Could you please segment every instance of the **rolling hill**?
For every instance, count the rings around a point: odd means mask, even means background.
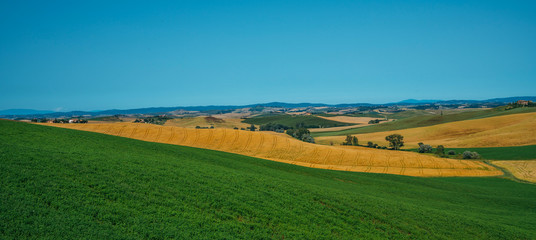
[[[222,152],[141,141],[95,133],[6,121],[0,122],[0,239],[79,239],[83,238],[104,239],[299,239],[532,239],[536,238],[535,186],[498,178],[419,178],[395,175],[345,172],[308,168]]]
[[[308,115],[300,115],[278,114],[271,114],[269,115],[265,115],[244,119],[243,122],[251,124],[260,125],[271,123],[284,125],[288,127],[294,127],[299,124],[302,124],[308,128],[326,128],[348,126],[354,124],[326,119],[320,117]]]
[[[443,145],[448,148],[494,147],[533,145],[536,141],[536,113],[522,113],[520,114],[514,114],[470,120],[453,122],[426,127],[414,128],[392,131],[369,133],[356,135],[361,142],[372,141],[383,145],[387,144],[384,137],[394,133],[401,134],[404,138],[405,144],[407,148],[416,148],[419,142],[435,146],[439,145]],[[333,137],[317,137],[317,142],[327,143],[331,141],[340,142],[344,141],[344,136],[337,136]]]
[[[497,108],[479,111],[470,111],[445,115],[424,115],[400,119],[392,122],[388,122],[375,125],[356,128],[339,131],[312,133],[312,137],[339,136],[343,136],[349,134],[359,134],[391,131],[430,126],[452,122],[485,118],[499,116],[511,115],[515,114],[536,112],[536,108],[518,108],[509,110],[505,110],[505,107],[499,107]]]
[[[409,152],[383,150],[358,147],[326,146],[302,142],[286,135],[272,132],[257,132],[227,129],[197,129],[162,126],[150,124],[122,123],[112,123],[108,124],[45,124],[53,126],[96,132],[148,141],[195,147],[222,151],[287,163],[315,168],[363,172],[385,173],[414,176],[491,176],[502,175],[502,172],[493,167],[478,161],[457,160],[440,158]]]

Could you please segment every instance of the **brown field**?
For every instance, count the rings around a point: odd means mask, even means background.
[[[389,145],[385,140],[385,136],[396,133],[404,136],[405,148],[417,148],[419,141],[433,146],[440,145],[447,147],[494,147],[515,146],[530,145],[536,143],[536,113],[522,113],[481,119],[461,121],[442,124],[432,126],[392,131],[363,134],[356,135],[361,144],[371,141],[383,146]],[[316,137],[317,143],[328,144],[332,141],[336,144],[340,144],[345,138],[345,136],[331,136],[327,137]]]
[[[493,164],[506,169],[510,172],[517,178],[527,181],[532,182],[536,182],[536,160],[526,160],[522,161],[493,161]]]
[[[110,123],[108,124],[42,124],[44,125],[61,127],[108,134],[147,141],[210,149],[227,152],[309,167],[337,170],[361,172],[383,173],[404,175],[433,177],[438,176],[491,176],[502,175],[501,171],[480,161],[455,160],[439,158],[410,152],[393,151],[356,147],[328,146],[306,143],[289,137],[284,134],[246,131],[220,128],[212,129],[196,129],[137,123]]]
[[[213,115],[215,116],[208,117],[204,116],[183,118],[171,119],[165,122],[164,126],[171,126],[189,128],[194,128],[197,126],[204,127],[208,127],[213,126],[216,128],[228,128],[232,129],[235,127],[241,128],[245,128],[250,126],[250,124],[242,123],[242,119],[238,118],[226,118],[219,115]]]

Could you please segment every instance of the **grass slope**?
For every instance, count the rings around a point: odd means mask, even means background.
[[[297,115],[279,114],[277,115],[267,115],[250,118],[244,120],[243,122],[246,123],[260,125],[271,123],[277,124],[281,124],[290,127],[294,127],[298,124],[303,123],[306,127],[317,128],[322,127],[324,128],[346,126],[353,125],[353,124],[329,120],[314,116],[308,115]]]
[[[479,153],[484,159],[493,160],[529,160],[536,159],[536,145],[531,145],[527,146],[503,147],[477,148],[446,148],[445,153],[452,149],[458,153],[462,153],[465,151],[471,151]]]
[[[452,122],[459,121],[477,119],[514,114],[523,113],[536,112],[536,108],[518,108],[509,110],[505,110],[505,107],[500,107],[496,108],[479,111],[471,111],[453,114],[443,115],[427,115],[404,118],[396,121],[383,123],[376,125],[357,128],[333,132],[312,133],[312,137],[333,136],[340,136],[350,134],[359,134],[379,132],[390,131],[413,128],[429,126]]]
[[[536,213],[535,208],[536,186],[497,178],[419,178],[391,175],[342,172],[307,168],[221,152],[147,142],[93,133],[0,120],[0,238],[22,238],[77,239],[81,238],[150,239],[176,238],[185,239],[244,238],[248,239],[275,238],[329,239],[334,238],[453,239],[536,239]]]

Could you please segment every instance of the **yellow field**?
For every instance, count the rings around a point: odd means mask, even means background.
[[[189,128],[194,128],[197,126],[204,127],[208,127],[213,126],[216,128],[228,128],[232,129],[235,127],[242,128],[246,128],[250,126],[250,124],[242,123],[242,119],[238,118],[224,118],[216,117],[217,119],[221,119],[221,121],[210,121],[210,117],[207,122],[207,117],[203,116],[193,117],[183,118],[171,119],[165,122],[165,126],[171,126]]]
[[[493,164],[506,169],[510,172],[516,177],[520,179],[532,182],[536,182],[536,160],[526,160],[522,161],[493,161]]]
[[[389,145],[385,140],[386,136],[394,133],[401,134],[404,138],[406,148],[417,148],[419,141],[433,146],[440,145],[447,147],[494,147],[513,146],[530,145],[536,143],[536,113],[524,113],[479,119],[454,122],[425,127],[383,132],[356,135],[361,144],[371,141],[383,146]],[[345,138],[345,136],[332,136],[328,137],[316,137],[317,143],[326,144],[332,141],[336,144],[340,144]]]
[[[382,173],[418,176],[486,176],[502,175],[502,172],[490,166],[478,161],[472,161],[445,159],[408,152],[382,150],[359,147],[328,146],[306,143],[289,137],[284,134],[246,131],[220,128],[212,129],[195,129],[137,123],[111,123],[107,124],[43,124],[47,125],[96,132],[136,139],[147,141],[181,145],[216,150],[234,153],[281,162],[309,167],[348,171]]]

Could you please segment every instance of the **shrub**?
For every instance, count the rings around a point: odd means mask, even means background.
[[[449,155],[455,155],[456,154],[454,150],[450,150],[446,153]]]
[[[420,144],[418,151],[420,153],[431,153],[433,149],[430,145],[426,144]]]
[[[479,159],[480,157],[480,155],[476,152],[466,151],[464,152],[463,153],[463,159]]]
[[[436,150],[436,154],[441,156],[445,154],[444,152],[444,148],[445,149],[443,145],[438,145],[440,146],[437,146]]]

